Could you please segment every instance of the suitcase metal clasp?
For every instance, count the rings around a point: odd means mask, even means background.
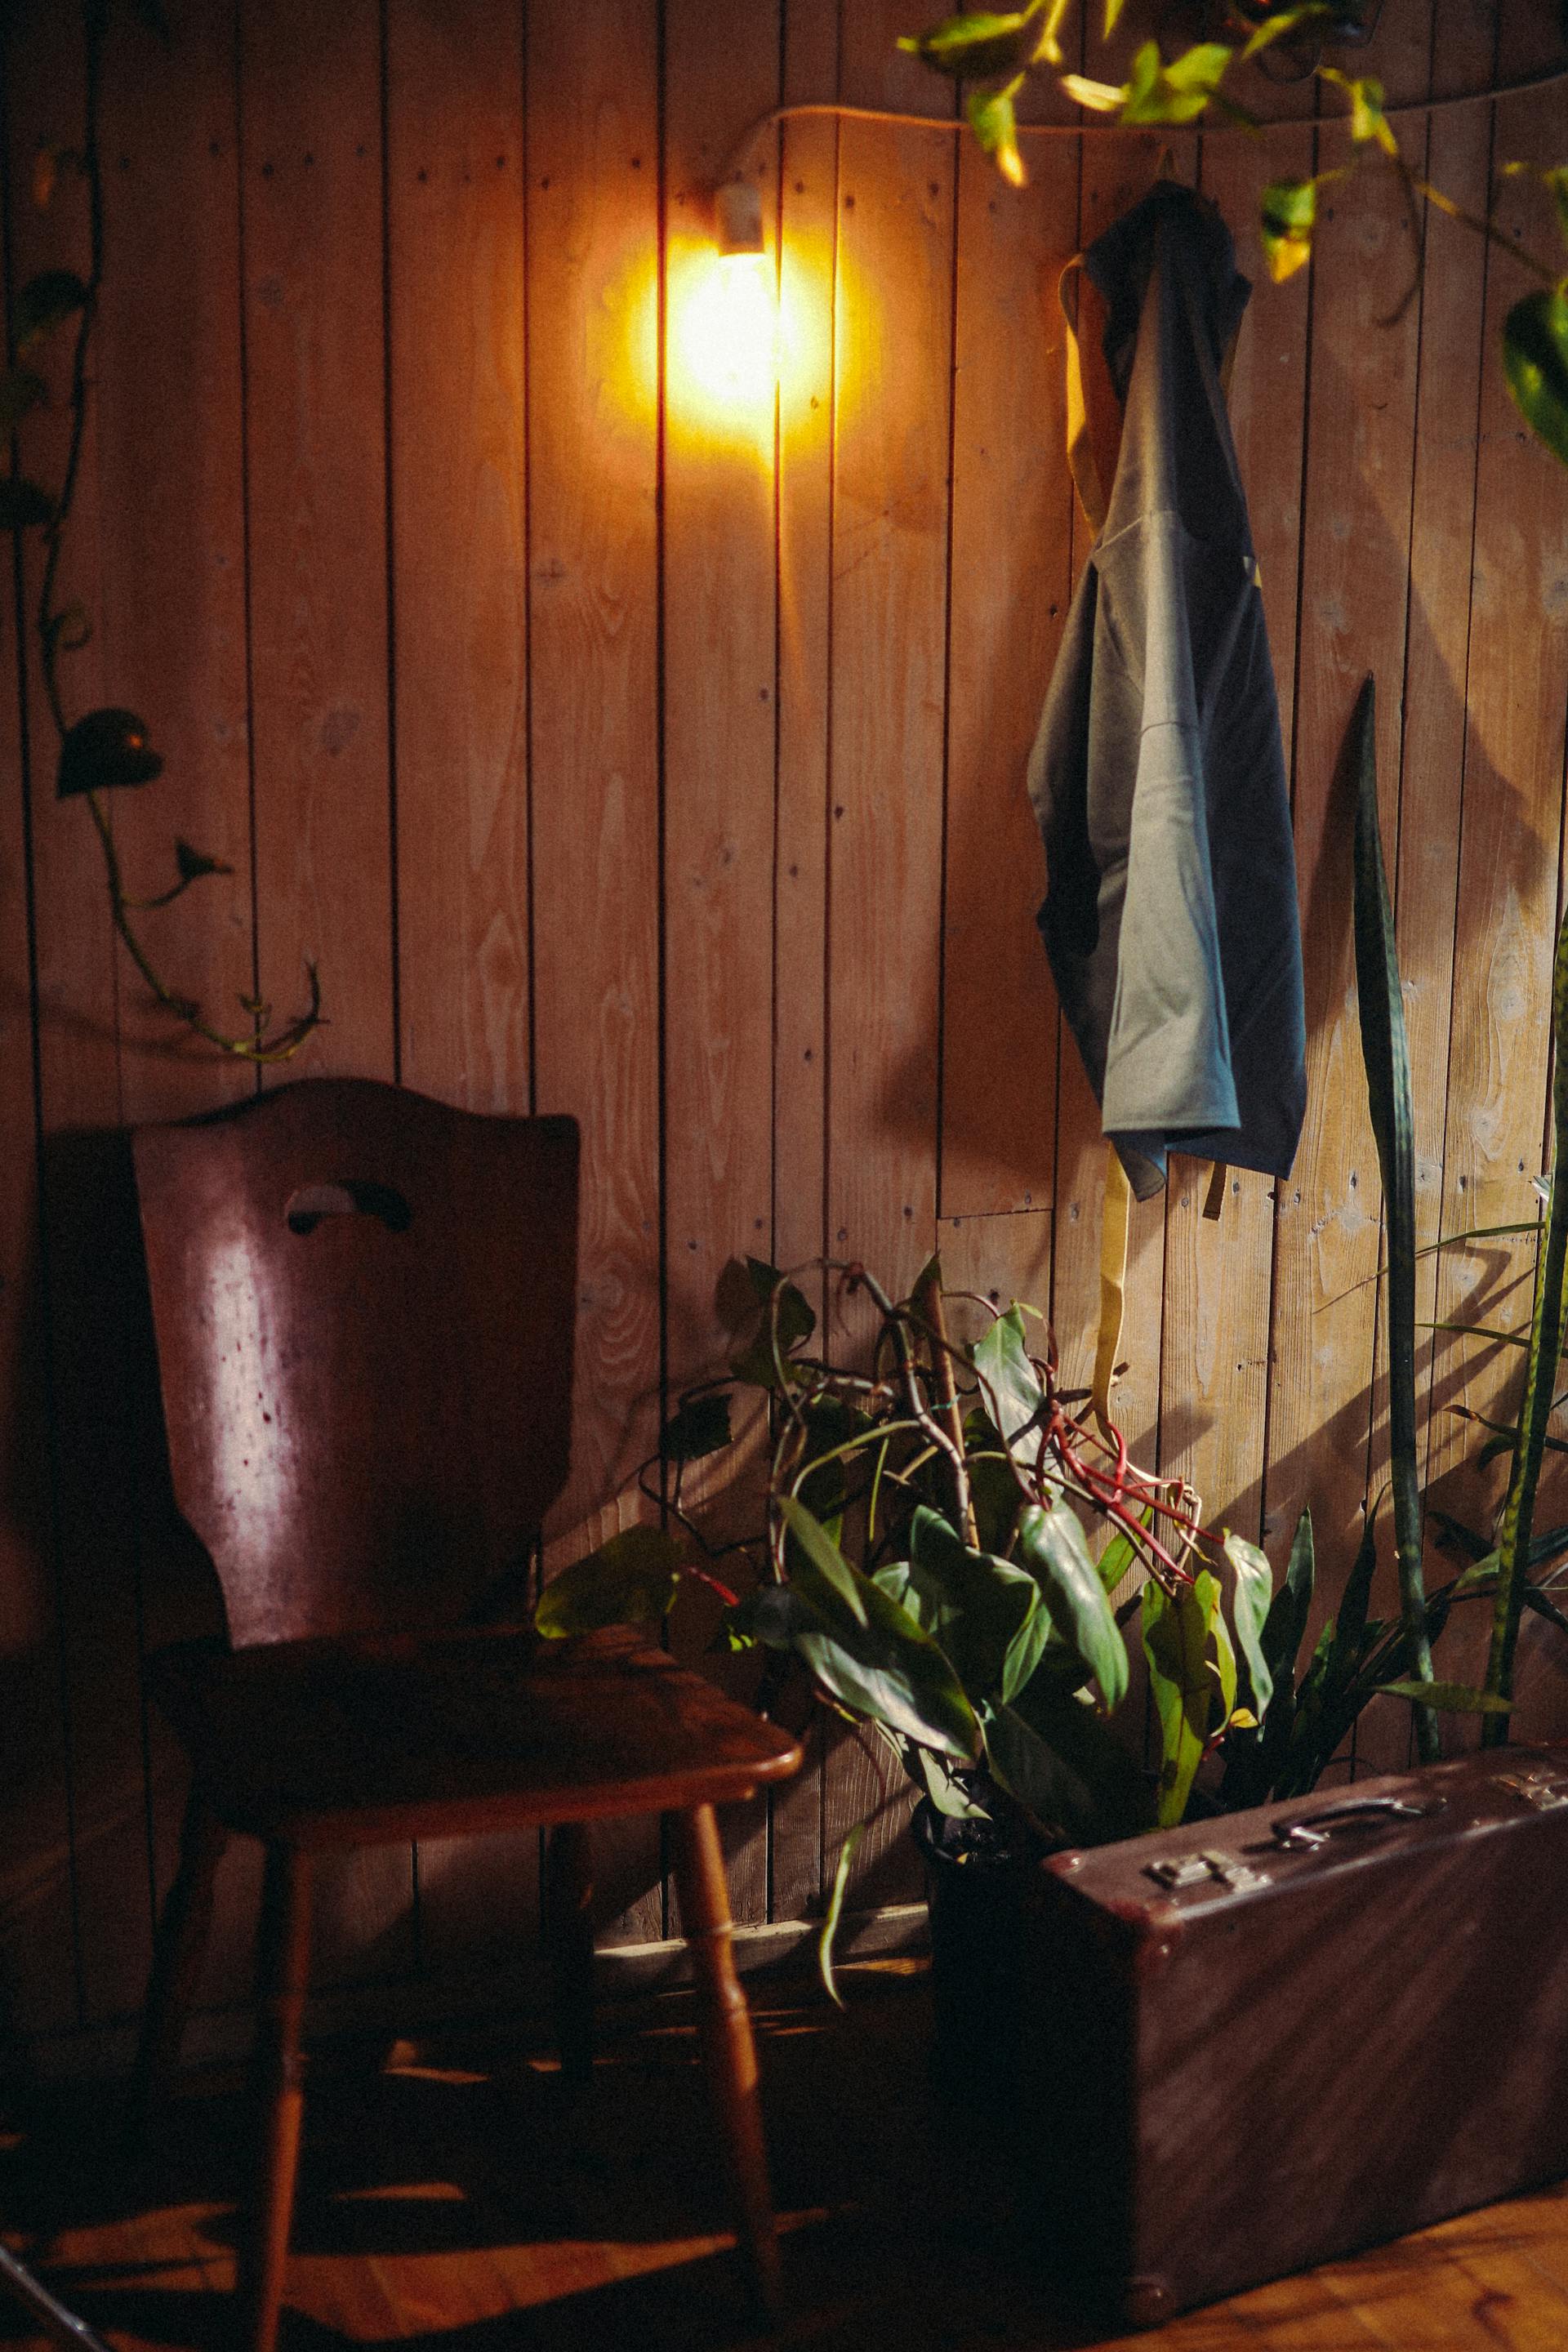
[[[1220,1850],[1207,1850],[1194,1855],[1145,1866],[1145,1874],[1173,1890],[1201,1885],[1216,1884],[1230,1892],[1248,1892],[1269,1883],[1268,1874],[1255,1870],[1238,1858]]]
[[[1568,1787],[1535,1774],[1520,1775],[1504,1774],[1496,1776],[1495,1785],[1510,1791],[1539,1811],[1552,1810],[1568,1804]]]

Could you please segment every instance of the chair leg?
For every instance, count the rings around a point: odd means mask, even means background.
[[[554,2019],[563,2088],[569,2102],[580,2099],[591,2084],[595,2054],[591,1839],[586,1822],[556,1823],[548,1839],[544,1909],[544,1924],[551,1972]]]
[[[178,2061],[185,2025],[195,1995],[210,1929],[215,1874],[229,1836],[193,1786],[183,1824],[178,1869],[163,1907],[155,1937],[153,1970],[140,2033],[130,2113],[130,2139],[132,2151],[143,2146],[152,2117],[166,2098]]]
[[[762,2308],[772,2319],[780,2308],[780,2265],[761,2115],[755,2051],[747,2001],[734,1969],[727,1884],[715,1812],[709,1804],[668,1816],[673,1868],[684,1934],[692,1956],[699,2031],[720,2129],[737,2231]]]
[[[255,2202],[242,2242],[241,2292],[252,2315],[252,2352],[273,2352],[277,2336],[291,2220],[303,2111],[300,2034],[309,1976],[310,1865],[310,1853],[277,1844],[267,1847],[260,1944],[258,2036],[253,2064],[253,2088],[261,2130],[261,2165]]]

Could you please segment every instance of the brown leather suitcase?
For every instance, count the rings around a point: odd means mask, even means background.
[[[1037,1869],[1027,1902],[1024,2064],[1032,2146],[1044,2154],[1041,2215],[1052,2269],[1072,2305],[1100,2325],[1138,2326],[1568,2173],[1568,1748],[1497,1750],[1096,1850],[1056,1854]]]

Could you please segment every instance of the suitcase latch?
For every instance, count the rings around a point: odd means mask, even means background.
[[[1228,1892],[1247,1893],[1269,1883],[1268,1874],[1260,1873],[1238,1858],[1219,1850],[1207,1850],[1194,1855],[1145,1866],[1145,1874],[1172,1890],[1215,1883]]]
[[[1494,1784],[1511,1792],[1538,1811],[1556,1809],[1568,1803],[1568,1787],[1534,1774],[1523,1775],[1505,1774],[1497,1776]]]

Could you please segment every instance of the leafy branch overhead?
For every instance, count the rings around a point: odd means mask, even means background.
[[[1259,118],[1226,86],[1236,70],[1278,42],[1300,38],[1331,12],[1318,0],[1296,6],[1249,8],[1233,40],[1203,39],[1167,58],[1157,39],[1138,47],[1123,79],[1113,81],[1068,69],[1062,36],[1071,0],[1035,0],[1014,12],[963,11],[898,44],[934,70],[965,85],[965,116],[982,149],[1014,187],[1026,182],[1016,104],[1032,79],[1047,78],[1075,104],[1131,128],[1163,125],[1190,128],[1213,113],[1244,130],[1260,131]],[[1509,390],[1530,427],[1562,463],[1568,464],[1568,272],[1522,250],[1488,217],[1470,214],[1415,172],[1405,156],[1388,113],[1384,85],[1373,76],[1353,78],[1317,58],[1302,67],[1344,100],[1357,161],[1374,160],[1397,174],[1413,208],[1423,200],[1500,245],[1541,284],[1510,309],[1502,331],[1503,362]],[[1321,189],[1350,170],[1341,166],[1309,178],[1277,180],[1262,192],[1259,229],[1266,261],[1277,283],[1310,260]],[[1502,175],[1536,177],[1553,198],[1559,230],[1568,243],[1568,165],[1545,168],[1512,163]],[[1122,0],[1105,0],[1100,39],[1110,42],[1121,15]]]
[[[0,436],[12,443],[13,465],[0,478],[0,530],[39,535],[43,557],[34,619],[45,698],[58,741],[57,796],[84,801],[98,835],[113,927],[156,1002],[194,1034],[223,1054],[255,1062],[284,1062],[296,1053],[322,1020],[317,972],[310,966],[308,1007],[277,1030],[269,1030],[270,1008],[258,998],[241,997],[247,1030],[229,1034],[163,977],[132,917],[163,908],[204,878],[233,870],[182,839],[174,843],[174,877],[160,891],[136,898],[127,891],[105,794],[154,782],[164,769],[145,721],[132,709],[108,705],[68,716],[61,674],[62,658],[82,650],[92,639],[91,618],[79,601],[59,602],[59,572],[80,471],[89,403],[89,358],[104,269],[103,197],[98,132],[106,0],[83,0],[87,99],[80,148],[41,148],[33,172],[33,198],[41,210],[52,205],[65,174],[86,190],[90,257],[86,279],[67,267],[46,269],[22,284],[10,305],[11,365],[0,374]],[[47,375],[52,344],[66,388],[60,404],[69,422],[58,488],[48,488],[23,470],[16,453],[32,421],[56,407]],[[135,13],[166,42],[168,30],[153,0],[141,0]]]

